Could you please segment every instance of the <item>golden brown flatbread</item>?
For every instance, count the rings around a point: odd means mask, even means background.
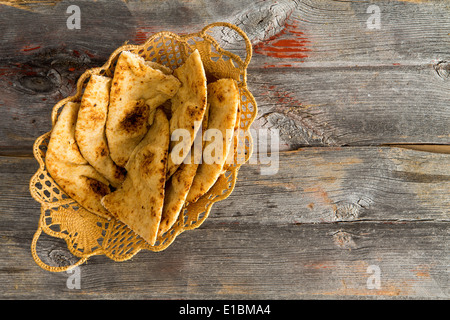
[[[181,81],[181,86],[176,94],[172,99],[170,125],[170,131],[171,137],[175,130],[180,129],[187,133],[186,138],[179,141],[170,141],[167,174],[169,178],[177,169],[187,155],[193,143],[195,137],[201,125],[205,112],[207,104],[207,81],[201,57],[197,49],[188,58],[183,65],[174,70],[174,75]]]
[[[111,87],[110,98],[110,103],[106,126],[106,134],[109,146],[111,159],[119,166],[124,167],[128,160],[133,150],[146,134],[150,125],[149,116],[155,109],[167,100],[174,96],[180,85],[180,81],[172,75],[166,74],[168,70],[161,71],[160,68],[155,69],[151,65],[155,66],[154,63],[149,63],[136,54],[124,50],[119,57],[115,69]]]
[[[241,107],[239,104],[234,129],[233,140],[224,165],[222,171],[224,173],[231,167],[236,164],[242,164],[245,159],[245,138],[244,131],[240,129],[241,117],[242,112]]]
[[[208,126],[208,106],[203,119],[201,130],[198,132],[193,145],[188,155],[190,159],[189,163],[182,163],[166,183],[165,188],[165,198],[161,221],[159,229],[159,236],[160,236],[167,232],[173,225],[176,221],[185,203],[185,200],[191,186],[199,164],[201,160],[203,141],[203,136]]]
[[[125,170],[114,163],[110,156],[109,149],[106,138],[105,127],[107,117],[109,101],[109,95],[112,78],[96,75],[92,75],[83,93],[77,119],[75,130],[75,138],[80,151],[82,155],[87,161],[91,165],[110,182],[112,186],[117,187],[122,183],[125,176]]]
[[[158,108],[155,113],[154,121],[152,125],[145,136],[132,153],[129,160],[126,165],[127,175],[122,185],[115,191],[105,196],[102,200],[103,206],[115,217],[124,223],[137,234],[151,245],[155,244],[160,222],[164,201],[166,174],[166,163],[168,154],[169,138],[169,123],[166,116],[162,110]]]
[[[208,85],[208,103],[210,104],[209,111],[208,129],[205,135],[205,140],[203,156],[203,161],[199,166],[186,200],[188,202],[195,202],[212,187],[220,175],[221,175],[233,141],[233,135],[236,124],[239,107],[239,91],[236,82],[231,79],[221,79]],[[221,132],[222,141],[218,141],[208,138],[210,132]],[[219,148],[212,148],[219,143],[223,147]],[[211,155],[207,154],[209,149],[211,150]],[[211,159],[207,159],[208,155]]]
[[[109,186],[109,182],[88,163],[83,157],[80,152],[75,139],[75,127],[80,104],[78,103],[68,102],[63,108],[52,130],[46,154],[46,167],[49,173],[54,180],[63,190],[66,194],[84,208],[102,217],[109,218],[111,217],[107,211],[101,204],[101,198],[110,192]]]

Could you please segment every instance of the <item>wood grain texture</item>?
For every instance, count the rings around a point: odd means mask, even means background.
[[[393,148],[349,147],[345,148],[307,148],[293,152],[281,152],[279,158],[281,166],[276,175],[260,176],[261,164],[243,166],[235,191],[228,199],[215,205],[209,218],[201,228],[183,233],[168,249],[160,253],[141,252],[129,262],[117,263],[103,257],[94,257],[81,267],[82,291],[68,290],[66,286],[67,273],[50,275],[35,264],[30,255],[30,242],[35,230],[39,214],[39,205],[27,195],[27,178],[37,169],[33,158],[0,157],[0,179],[5,182],[0,188],[0,209],[2,213],[0,257],[0,280],[4,285],[3,298],[31,298],[38,292],[50,298],[218,298],[311,298],[378,296],[389,297],[446,297],[448,293],[446,267],[447,263],[450,177],[446,171],[450,163],[448,155]],[[39,254],[46,263],[60,265],[77,261],[67,250],[63,241],[44,236],[38,242]],[[378,290],[368,289],[366,284],[369,265],[377,265],[382,271],[382,287]],[[129,289],[125,282],[133,284],[133,294]]]
[[[450,197],[449,155],[450,43],[450,8],[447,1],[386,1],[280,0],[276,1],[144,0],[8,1],[0,1],[0,111],[0,267],[1,297],[8,299],[84,299],[88,298],[207,299],[402,298],[431,298],[446,299],[450,296],[448,266]],[[251,163],[242,166],[234,192],[225,201],[217,203],[201,228],[183,233],[168,249],[160,253],[142,252],[129,261],[117,263],[102,256],[94,257],[81,267],[81,290],[70,290],[66,284],[69,273],[49,273],[39,268],[32,259],[30,245],[40,214],[39,204],[31,198],[27,183],[39,166],[32,156],[32,145],[36,138],[50,129],[50,113],[55,102],[74,93],[77,79],[86,69],[102,65],[114,50],[127,41],[140,44],[155,32],[166,30],[178,33],[197,32],[206,25],[217,21],[231,22],[242,28],[252,41],[253,56],[248,72],[249,88],[256,99],[260,111],[252,129],[279,129],[281,141],[272,154],[279,162],[270,175],[261,174],[268,167],[261,164],[261,155],[257,149]],[[62,241],[43,235],[38,244],[40,258],[58,266],[75,262]],[[222,46],[243,57],[243,41],[232,32],[219,28],[211,31]],[[66,25],[68,5],[79,5],[81,12],[81,30],[69,30]],[[367,29],[368,7],[374,4],[380,8],[380,29]],[[380,268],[381,288],[371,290],[367,284],[372,266]]]
[[[47,117],[53,105],[62,98],[74,93],[76,79],[88,68],[102,65],[112,51],[126,41],[141,43],[154,32],[165,30],[181,33],[195,32],[212,21],[229,21],[242,27],[253,41],[254,54],[250,67],[249,77],[250,87],[261,107],[261,127],[278,127],[282,132],[284,150],[294,149],[306,145],[366,145],[392,143],[446,144],[449,140],[448,129],[450,122],[447,102],[449,97],[449,83],[446,75],[449,46],[447,39],[450,13],[443,2],[437,1],[432,4],[419,4],[390,1],[377,3],[383,11],[382,29],[369,31],[366,26],[368,2],[308,1],[250,2],[221,2],[214,6],[196,1],[165,3],[150,1],[109,1],[105,3],[86,1],[69,2],[82,8],[82,26],[80,30],[68,30],[66,24],[68,2],[59,1],[52,5],[41,6],[37,13],[3,5],[1,26],[4,31],[0,44],[0,104],[4,112],[0,134],[0,146],[4,155],[6,149],[15,154],[27,154],[35,137],[49,130],[50,124]],[[214,34],[226,48],[242,53],[242,41],[232,33],[217,29]],[[432,127],[424,122],[433,122]]]
[[[271,128],[280,130],[281,150],[292,150],[305,146],[356,146],[405,143],[416,144],[447,144],[450,138],[449,131],[450,121],[448,104],[450,88],[450,82],[440,80],[429,67],[377,68],[362,67],[349,69],[303,69],[299,71],[254,69],[248,76],[249,88],[257,99],[259,112],[253,128]],[[61,69],[50,69],[48,77],[26,76],[20,80],[26,87],[39,87],[42,92],[27,93],[30,88],[26,89],[15,86],[0,86],[4,113],[0,133],[0,145],[2,153],[15,150],[22,154],[29,154],[35,138],[51,129],[50,113],[54,103],[64,96],[74,94],[75,82],[79,73],[59,71]],[[56,78],[67,84],[55,89],[50,83],[53,76],[60,73],[64,75]],[[53,64],[53,68],[74,68],[64,60],[62,67]]]
[[[450,122],[448,106],[450,83],[441,81],[429,67],[362,67],[358,68],[319,68],[264,70],[252,71],[249,76],[249,88],[258,98],[259,115],[254,128],[279,128],[282,141],[281,147],[288,150],[310,145],[316,146],[375,145],[390,143],[415,143],[446,144],[450,138],[448,129]]]
[[[417,223],[407,222],[377,223],[281,225],[269,226],[225,223],[219,224],[209,221],[199,229],[182,234],[172,246],[160,253],[142,252],[130,261],[116,263],[102,256],[92,257],[89,262],[80,267],[80,290],[68,289],[66,283],[70,273],[49,273],[36,266],[28,253],[28,240],[32,233],[8,231],[2,234],[0,251],[2,255],[0,274],[3,298],[31,298],[66,299],[116,298],[129,299],[266,299],[343,298],[448,298],[448,255],[444,255],[449,240],[448,229],[441,223],[425,222]],[[44,237],[39,243],[44,249],[42,254],[47,254],[55,260],[66,263],[72,259],[62,243]],[[377,265],[381,271],[381,289],[368,289],[367,284],[370,273],[367,267]]]
[[[274,36],[268,38],[264,37],[260,43],[257,38],[255,43],[264,48],[265,55],[256,55],[254,63],[272,67],[296,67],[353,66],[424,65],[448,59],[448,32],[450,12],[446,1],[433,1],[419,4],[397,1],[323,1],[305,0],[303,1],[294,1],[295,5],[284,21],[284,28]],[[366,12],[370,5],[377,5],[380,10],[380,29],[367,29],[367,21],[371,14]],[[288,49],[298,49],[294,52],[299,55],[281,61],[276,59],[276,55],[270,55],[277,47],[279,52],[289,53]],[[278,2],[274,5],[282,6],[282,2]],[[252,22],[246,30],[251,30]],[[247,26],[244,18],[242,25]],[[297,40],[291,42],[282,40]],[[271,6],[272,11],[276,10]]]
[[[448,221],[450,212],[450,175],[448,171],[450,164],[450,155],[424,152],[400,148],[378,147],[322,148],[304,148],[297,151],[283,152],[271,155],[271,165],[261,164],[261,158],[258,154],[239,170],[239,178],[234,191],[225,201],[217,203],[214,207],[214,213],[209,219],[230,223],[236,222],[266,224],[277,224],[328,223],[346,221],[433,221]],[[34,223],[27,226],[27,220],[14,222],[18,213],[35,218],[39,215],[39,204],[30,196],[28,188],[29,180],[38,168],[37,162],[32,157],[0,157],[0,178],[3,183],[0,187],[0,207],[4,224],[0,225],[0,230],[6,230],[18,223],[24,223],[23,227],[35,229]]]
[[[284,152],[279,155],[279,170],[274,163],[277,159],[273,157],[271,165],[273,171],[268,170],[268,165],[248,165],[241,170],[238,183],[235,190],[225,202],[219,203],[215,208],[216,215],[212,219],[226,219],[231,222],[235,220],[250,222],[256,220],[263,224],[284,223],[320,223],[367,220],[372,221],[416,221],[425,220],[448,221],[450,212],[450,176],[448,170],[450,163],[450,155],[422,152],[396,148],[346,147],[348,148],[306,148],[291,152]],[[262,168],[275,174],[261,176]]]

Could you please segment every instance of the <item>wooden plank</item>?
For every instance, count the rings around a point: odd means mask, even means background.
[[[31,55],[40,54],[48,54],[51,49],[69,50],[75,58],[86,54],[90,57],[99,57],[103,60],[109,56],[113,50],[132,38],[135,25],[134,20],[123,1],[99,2],[88,0],[86,1],[64,2],[58,2],[53,5],[41,5],[37,12],[1,5],[0,8],[3,19],[1,20],[0,25],[4,33],[1,41],[1,45],[6,45],[9,49],[3,48],[0,54],[2,60],[7,60],[20,62]],[[80,18],[83,22],[79,29],[71,29],[67,26],[69,17],[74,13],[67,8],[71,5],[77,5],[80,9]],[[77,50],[73,54],[71,50]]]
[[[372,67],[346,68],[262,69],[252,70],[248,75],[248,85],[258,104],[258,116],[252,128],[268,128],[279,129],[281,141],[280,150],[291,150],[304,146],[352,146],[408,143],[413,144],[447,144],[450,139],[448,129],[450,125],[450,115],[448,103],[450,88],[450,82],[439,79],[432,67]],[[51,109],[58,100],[74,93],[76,80],[80,72],[71,72],[73,64],[67,62],[67,54],[60,54],[61,66],[51,70],[51,74],[61,74],[58,85],[54,87],[52,75],[48,77],[34,76],[10,77],[11,86],[4,82],[0,86],[1,100],[4,112],[1,120],[0,135],[1,152],[6,149],[28,154],[35,138],[49,130]],[[95,64],[91,61],[82,65],[80,71]],[[31,72],[40,72],[41,67],[30,66]],[[57,55],[53,61],[59,61]],[[42,60],[41,66],[48,60]]]
[[[338,146],[347,145],[375,145],[389,143],[413,143],[446,144],[450,141],[448,130],[450,122],[448,103],[450,83],[438,78],[430,67],[387,67],[383,68],[361,67],[352,69],[342,68],[308,68],[291,70],[285,69],[252,70],[249,74],[249,88],[257,99],[259,114],[253,128],[276,128],[280,130],[282,144],[281,148],[290,150],[307,145],[319,146],[324,145]]]
[[[227,200],[214,205],[210,220],[230,223],[287,224],[320,223],[367,220],[372,221],[420,221],[424,220],[445,221],[449,219],[450,209],[450,176],[448,170],[450,163],[450,155],[424,152],[399,148],[348,147],[344,148],[307,148],[291,152],[283,152],[266,159],[259,153],[240,169],[239,178],[234,191]],[[31,158],[0,157],[0,178],[3,183],[0,187],[0,208],[3,222],[0,226],[0,230],[6,230],[13,225],[21,224],[21,228],[35,229],[35,225],[23,220],[16,221],[18,212],[24,216],[35,217],[39,216],[39,206],[29,194],[28,183],[38,166],[36,161]],[[271,161],[269,165],[259,164],[267,160]]]
[[[346,1],[318,0],[296,1],[287,0],[275,1],[175,1],[171,4],[152,0],[142,1],[138,0],[126,1],[115,0],[104,3],[89,0],[68,2],[60,1],[46,1],[41,5],[36,1],[16,7],[2,6],[2,18],[1,26],[4,33],[1,42],[0,56],[4,59],[35,50],[41,51],[48,47],[65,45],[69,47],[83,48],[104,58],[116,47],[126,41],[141,43],[153,33],[164,30],[180,33],[198,32],[204,25],[218,21],[230,22],[239,26],[247,33],[255,46],[255,56],[253,66],[257,67],[274,65],[278,66],[297,65],[302,61],[303,66],[346,65],[384,65],[401,64],[412,65],[435,63],[448,59],[448,35],[450,12],[446,6],[446,1],[433,1],[418,3],[403,1],[377,1],[376,5],[380,8],[380,29],[367,29],[367,22],[371,15],[367,10],[373,3],[369,1]],[[70,14],[66,12],[70,4],[78,5],[82,14],[81,30],[69,30],[65,23]],[[240,40],[225,32],[223,42],[228,44],[230,49],[238,49],[232,45]],[[9,1],[0,1],[0,3],[12,3]],[[299,57],[303,51],[305,57]]]
[[[449,236],[447,224],[430,222],[407,222],[382,224],[372,222],[328,224],[272,225],[217,223],[208,220],[200,229],[183,233],[167,250],[157,253],[141,252],[130,261],[118,263],[103,256],[93,257],[79,268],[80,289],[68,289],[67,284],[70,273],[52,273],[42,270],[32,261],[29,251],[30,232],[16,229],[2,233],[0,251],[0,279],[2,283],[2,298],[12,299],[45,297],[51,299],[121,298],[126,299],[292,299],[315,298],[448,298],[448,255],[444,255],[448,247]],[[40,252],[60,261],[67,261],[70,257],[61,242],[44,237],[38,244],[46,249]],[[373,272],[379,272],[379,287],[374,287],[372,283]]]
[[[450,212],[450,177],[448,169],[450,165],[450,155],[431,153],[395,148],[380,148],[362,147],[360,148],[306,148],[292,152],[280,153],[278,160],[279,170],[275,165],[277,158],[273,157],[271,165],[246,165],[240,170],[239,179],[234,191],[226,201],[217,204],[214,208],[215,214],[210,217],[219,221],[257,221],[264,224],[283,223],[324,223],[340,221],[357,221],[361,220],[380,221],[393,221],[448,220]],[[275,174],[261,176],[261,172],[271,173],[270,166]]]
[[[40,206],[28,195],[28,180],[37,168],[34,158],[0,157],[0,177],[3,183],[0,187],[0,210],[2,214],[0,256],[0,280],[4,285],[3,298],[28,298],[44,295],[49,298],[179,298],[183,299],[202,298],[230,299],[235,298],[297,298],[420,297],[448,297],[446,269],[447,263],[449,198],[450,181],[447,170],[450,158],[445,154],[422,152],[407,149],[362,147],[330,148],[321,147],[280,153],[278,172],[274,175],[260,175],[262,165],[248,164],[242,167],[235,190],[229,198],[215,205],[210,216],[201,228],[181,234],[168,249],[160,253],[141,252],[130,261],[118,264],[105,257],[94,257],[81,267],[81,290],[69,290],[66,285],[69,273],[54,274],[41,270],[31,258],[30,243],[37,226]],[[69,254],[62,240],[43,236],[38,243],[39,254],[46,263],[74,263],[77,259]],[[375,267],[381,269],[381,288],[371,290],[366,283]]]
[[[288,68],[297,67],[354,66],[421,65],[436,64],[440,61],[448,60],[448,35],[450,12],[445,1],[429,1],[417,3],[409,1],[324,1],[307,0],[305,1],[280,1],[264,5],[255,4],[233,20],[249,33],[254,41],[256,54],[252,65],[259,66]],[[379,9],[379,29],[370,29],[368,25],[374,13],[370,7]],[[254,32],[255,30],[264,31],[269,27],[269,33]],[[258,24],[263,26],[255,28]]]

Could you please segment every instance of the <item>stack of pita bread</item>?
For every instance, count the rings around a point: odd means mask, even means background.
[[[239,94],[237,83],[231,79],[221,79],[208,83],[200,54],[196,49],[178,69],[173,70],[154,62],[147,61],[135,53],[124,51],[120,54],[112,77],[92,75],[83,92],[81,101],[68,103],[64,106],[52,131],[46,154],[46,164],[48,172],[59,186],[82,207],[104,218],[120,220],[151,245],[174,225],[184,207],[188,204],[196,201],[210,189],[224,171],[226,161],[233,152],[233,137],[228,134],[230,130],[234,132],[239,126]],[[208,135],[209,129],[221,132],[223,138],[221,152],[215,150],[214,163],[202,161],[203,152],[215,140]],[[186,134],[182,141],[172,141],[173,134],[181,128]]]

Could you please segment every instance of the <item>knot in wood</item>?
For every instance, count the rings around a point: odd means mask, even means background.
[[[443,79],[448,79],[450,75],[450,62],[446,61],[441,61],[434,65],[434,68],[439,77],[440,77]]]

